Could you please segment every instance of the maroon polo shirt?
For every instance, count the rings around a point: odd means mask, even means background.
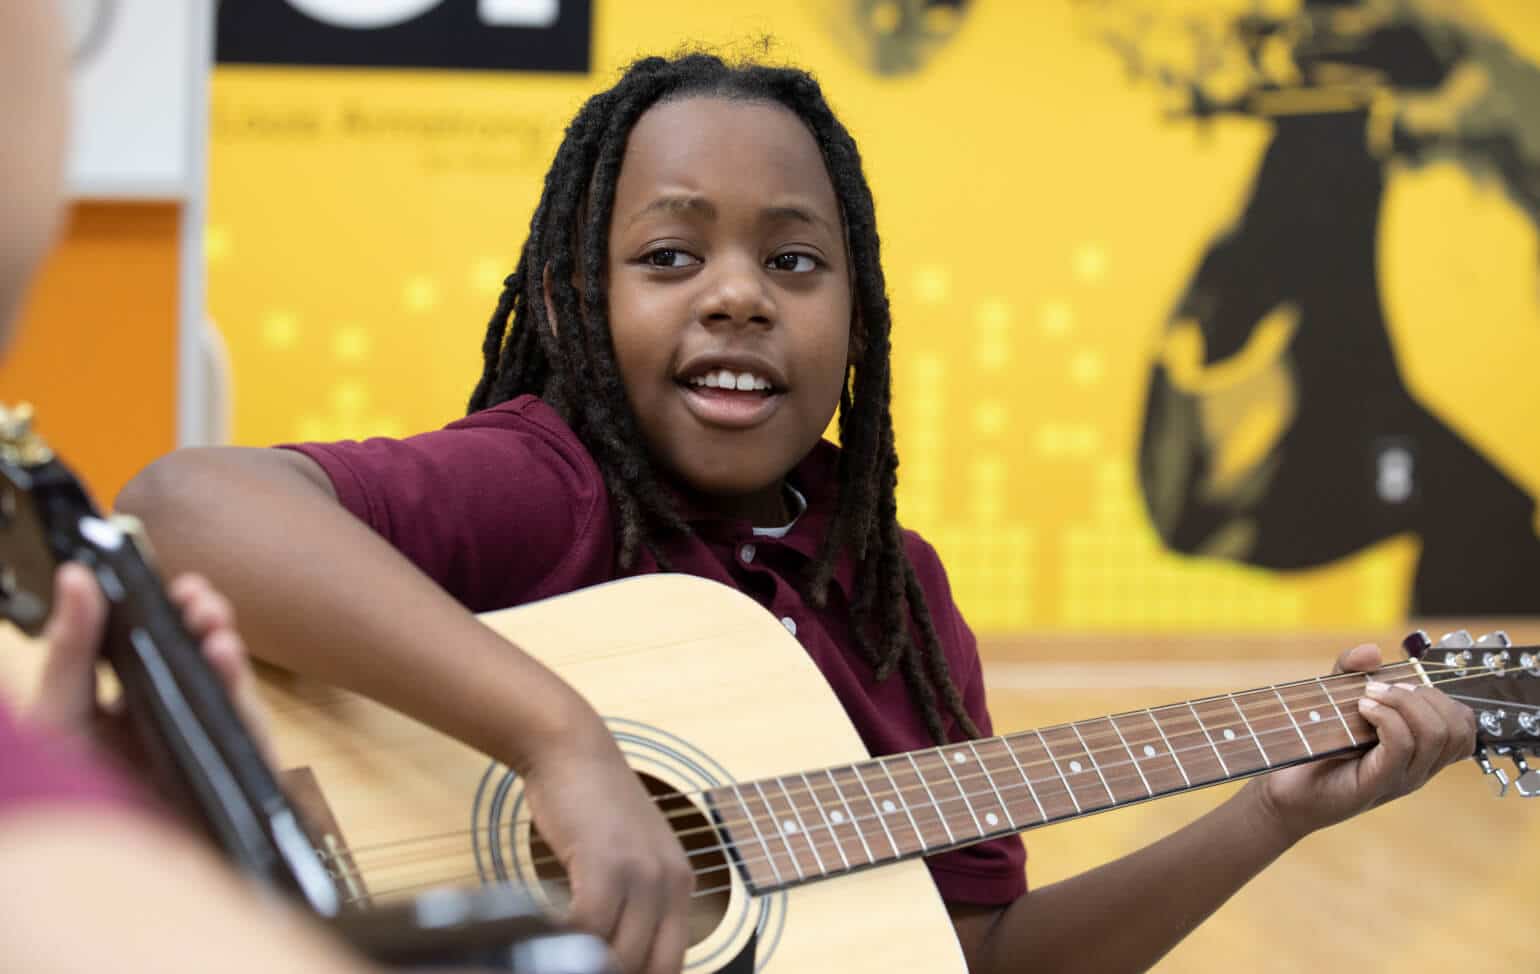
[[[537,397],[523,396],[435,431],[399,440],[383,439],[290,445],[323,466],[341,502],[473,612],[510,607],[633,574],[658,571],[657,563],[644,552],[633,570],[624,573],[617,565],[616,520],[598,464],[557,413]],[[781,538],[756,532],[750,522],[684,512],[694,534],[671,539],[664,550],[674,569],[734,586],[762,604],[796,637],[825,676],[870,752],[877,756],[933,746],[901,677],[878,681],[852,644],[848,617],[852,571],[848,558],[840,565],[824,609],[805,601],[797,584],[816,555],[835,508],[837,447],[824,441],[787,478],[806,499],[807,507]],[[907,551],[925,594],[952,674],[974,722],[985,735],[992,733],[976,642],[952,598],[943,567],[935,551],[914,532],[906,532]],[[1024,846],[1014,835],[927,859],[943,899],[961,903],[1003,905],[1026,891]]]

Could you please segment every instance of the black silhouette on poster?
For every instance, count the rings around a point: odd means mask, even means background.
[[[1239,93],[1219,98],[1205,88],[1202,67],[1184,78],[1166,70],[1158,80],[1183,87],[1193,117],[1236,113],[1269,119],[1274,131],[1240,216],[1209,245],[1170,318],[1150,380],[1140,447],[1140,479],[1151,518],[1167,545],[1178,551],[1282,570],[1321,566],[1395,534],[1414,533],[1421,546],[1410,604],[1414,615],[1540,612],[1540,551],[1534,499],[1417,399],[1397,369],[1376,275],[1379,224],[1389,162],[1453,159],[1483,177],[1499,179],[1510,200],[1540,226],[1540,72],[1479,25],[1433,16],[1414,4],[1307,2],[1296,19],[1240,18],[1225,40],[1245,49],[1251,80]],[[1132,67],[1146,74],[1136,34],[1117,38]],[[1480,396],[1481,376],[1450,377]],[[1286,44],[1287,60],[1268,47]]]

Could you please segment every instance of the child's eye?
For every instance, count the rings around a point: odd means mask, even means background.
[[[790,252],[777,255],[769,260],[768,264],[778,270],[800,273],[805,273],[816,269],[817,265],[816,259],[806,254]]]
[[[679,268],[696,263],[700,263],[699,259],[684,251],[671,248],[660,248],[643,255],[642,261],[650,266],[662,268]]]

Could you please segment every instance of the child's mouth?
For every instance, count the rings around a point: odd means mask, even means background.
[[[687,407],[702,422],[708,425],[735,428],[748,428],[763,422],[778,408],[782,395],[767,385],[761,389],[726,388],[690,382],[680,383]]]

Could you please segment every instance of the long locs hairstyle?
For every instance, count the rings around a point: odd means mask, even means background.
[[[506,281],[483,342],[484,369],[469,402],[470,412],[481,410],[523,394],[537,394],[559,412],[589,449],[603,474],[619,519],[619,564],[629,569],[643,548],[667,568],[663,539],[689,531],[653,466],[628,403],[613,350],[603,284],[607,242],[616,185],[629,133],[643,113],[658,103],[692,96],[780,104],[802,119],[819,147],[842,210],[853,272],[854,342],[838,412],[840,444],[837,511],[804,585],[806,597],[825,606],[837,559],[848,551],[856,568],[849,623],[855,647],[882,680],[899,671],[935,742],[948,741],[942,709],[968,737],[978,735],[953,681],[923,592],[907,556],[896,510],[897,459],[891,415],[890,319],[872,197],[855,142],[830,109],[816,81],[803,70],[758,64],[731,65],[711,54],[693,53],[670,59],[651,57],[632,64],[613,87],[590,98],[570,123],[550,169],[516,268]],[[547,314],[546,294],[561,328],[553,328]]]

